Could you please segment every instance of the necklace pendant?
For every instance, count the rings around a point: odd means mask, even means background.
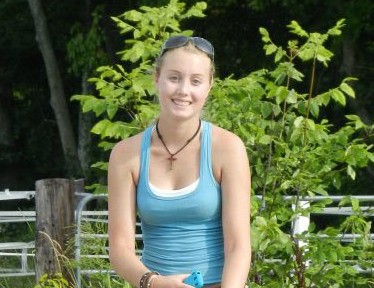
[[[178,159],[175,157],[174,156],[174,155],[170,155],[170,157],[166,159],[170,161],[170,170],[173,170],[173,162]]]

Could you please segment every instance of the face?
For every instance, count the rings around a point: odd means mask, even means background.
[[[161,114],[166,114],[170,117],[177,118],[184,118],[199,117],[207,97],[211,88],[211,61],[209,57],[202,52],[187,50],[186,47],[180,47],[166,52],[159,71],[156,77],[156,86],[158,91],[161,110]]]

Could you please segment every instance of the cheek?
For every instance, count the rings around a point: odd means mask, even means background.
[[[167,83],[160,81],[158,81],[157,85],[156,83],[157,95],[160,103],[164,102],[164,100],[169,98],[172,93],[173,95],[173,88],[169,85],[167,85]]]
[[[207,98],[208,98],[210,90],[210,86],[206,86],[208,87],[203,87],[205,88],[201,89],[200,96],[204,102]]]
[[[165,93],[166,86],[165,88],[165,86],[161,80],[160,79],[156,79],[155,83],[156,91],[159,93],[157,93],[159,98],[163,96],[161,95]]]

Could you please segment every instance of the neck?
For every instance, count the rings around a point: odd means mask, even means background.
[[[173,165],[174,161],[178,160],[177,156],[176,158],[175,156],[181,152],[196,138],[199,133],[201,125],[201,120],[199,120],[199,123],[197,128],[192,136],[188,138],[184,144],[180,147],[177,150],[173,151],[170,150],[170,146],[167,145],[165,139],[162,135],[159,128],[159,120],[156,124],[156,132],[159,139],[167,152],[168,152],[169,156],[166,160],[170,161],[170,170],[173,170]]]
[[[183,143],[195,133],[198,128],[200,119],[199,118],[195,118],[184,121],[177,121],[165,119],[160,116],[158,123],[159,132],[160,132],[164,140],[170,148],[177,147],[181,146]]]

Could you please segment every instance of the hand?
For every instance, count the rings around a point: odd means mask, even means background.
[[[184,283],[182,282],[190,275],[188,274],[180,274],[176,275],[172,275],[166,276],[160,275],[156,277],[152,280],[152,283],[151,288],[191,288],[191,286]]]

